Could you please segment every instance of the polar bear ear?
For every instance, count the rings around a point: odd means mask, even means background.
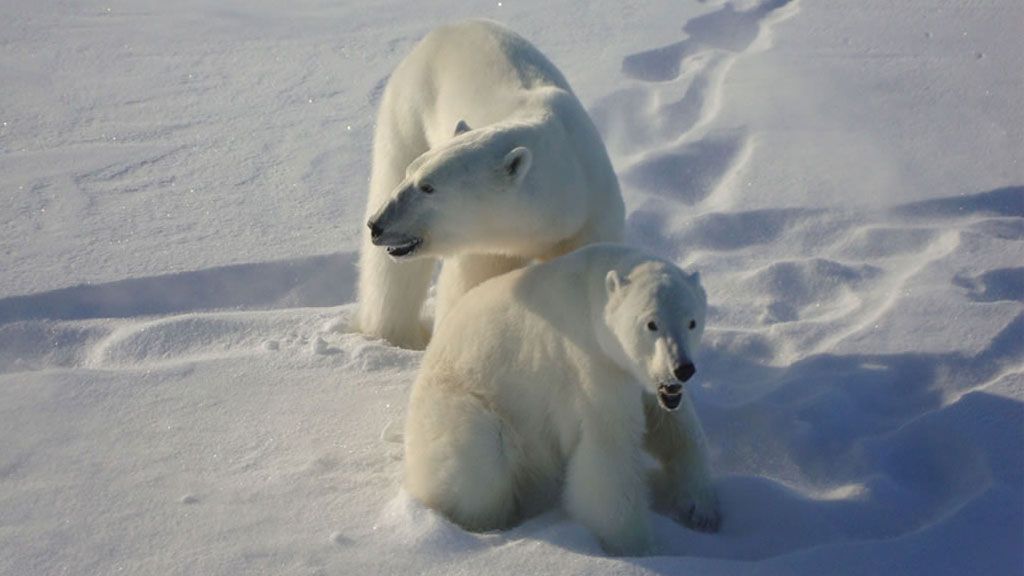
[[[605,279],[606,289],[609,295],[613,294],[621,288],[621,279],[617,271],[613,269],[608,272]]]
[[[532,161],[532,153],[527,147],[516,147],[505,156],[503,163],[504,170],[512,179],[515,184],[520,184],[530,168]]]
[[[466,122],[465,120],[459,120],[455,128],[454,132],[454,136],[458,136],[462,134],[471,130],[470,126]]]

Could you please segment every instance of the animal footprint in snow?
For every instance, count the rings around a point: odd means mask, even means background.
[[[746,144],[746,137],[739,135],[726,135],[717,137],[708,137],[674,150],[653,154],[632,166],[622,177],[625,182],[642,190],[691,205],[698,203],[712,194],[724,178],[735,170],[737,160],[743,158],[743,151]]]
[[[624,59],[622,67],[624,73],[634,79],[651,82],[664,82],[674,80],[681,75],[681,63],[690,56],[711,49],[735,53],[747,51],[763,33],[767,17],[779,9],[791,4],[791,0],[766,0],[752,9],[740,11],[731,2],[714,12],[690,19],[682,29],[688,35],[683,41],[632,55]]]

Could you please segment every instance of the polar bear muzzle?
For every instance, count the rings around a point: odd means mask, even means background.
[[[399,236],[386,234],[384,230],[377,220],[372,219],[367,223],[371,236],[371,241],[374,245],[385,247],[388,254],[394,258],[398,258],[412,254],[422,244],[423,240],[417,237],[403,235]]]
[[[397,245],[390,245],[386,246],[386,250],[389,255],[393,257],[398,258],[412,254],[422,243],[422,240],[418,238],[414,238],[404,243]]]
[[[696,368],[692,362],[687,362],[673,369],[673,374],[680,382],[686,382],[696,373]]]
[[[676,382],[659,385],[657,395],[659,404],[667,411],[675,411],[680,405],[682,398],[682,384]]]

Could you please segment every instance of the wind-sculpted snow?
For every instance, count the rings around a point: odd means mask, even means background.
[[[650,4],[592,3],[587,9],[533,2],[473,6],[285,4],[267,0],[230,6],[213,2],[62,5],[13,1],[0,25],[0,170],[4,192],[0,234],[0,574],[951,574],[1021,574],[1024,552],[1024,168],[1021,159],[1021,9],[1016,4],[814,3],[801,0]],[[470,15],[497,17],[538,45],[569,77],[600,129],[621,180],[628,211],[628,239],[700,272],[709,297],[708,327],[690,392],[706,431],[725,515],[720,534],[695,533],[652,510],[657,553],[632,559],[607,557],[588,531],[555,509],[501,533],[469,534],[400,491],[405,401],[422,355],[363,338],[351,330],[356,247],[366,185],[374,106],[390,69],[431,26]]]

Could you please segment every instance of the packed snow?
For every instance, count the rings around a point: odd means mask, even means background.
[[[534,0],[344,3],[326,0],[37,2],[12,0],[0,20],[0,465],[0,575],[97,574],[1024,574],[1024,74],[1024,3],[1009,1],[820,2],[784,0],[547,3]],[[531,40],[562,69],[602,132],[624,189],[630,240],[702,274],[711,307],[703,352],[690,390],[706,430],[725,515],[720,534],[697,534],[652,511],[658,551],[647,558],[609,558],[586,530],[556,509],[502,533],[468,534],[403,494],[401,490],[403,407],[421,355],[367,339],[349,330],[375,108],[388,74],[421,36],[438,24],[472,16],[496,18]]]

